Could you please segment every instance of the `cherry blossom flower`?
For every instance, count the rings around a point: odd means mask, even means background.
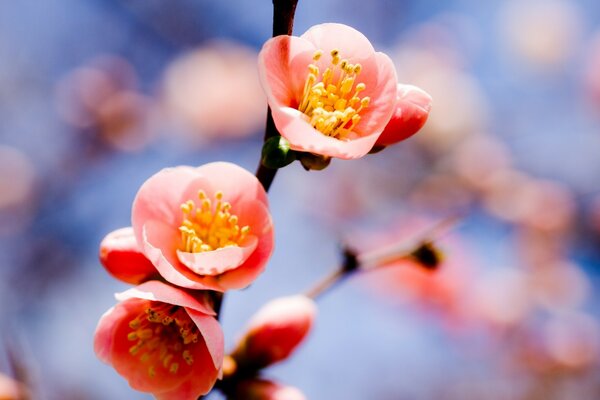
[[[183,290],[158,281],[149,281],[116,296],[121,302],[104,314],[99,322],[94,339],[94,349],[99,358],[110,365],[127,380],[132,388],[139,391],[152,393],[158,400],[191,400],[210,391],[220,373],[224,350],[223,334],[217,321],[214,317],[215,313],[204,297],[206,292],[197,292],[193,295]]]
[[[273,250],[273,229],[266,192],[255,176],[235,164],[216,162],[196,168],[184,166],[162,170],[147,180],[139,190],[133,204],[132,221],[134,234],[142,252],[152,263],[164,279],[176,285],[194,289],[207,289],[221,291],[246,287],[261,273]]]
[[[251,319],[242,338],[232,354],[237,363],[244,367],[259,369],[285,359],[295,350],[304,339],[312,327],[317,310],[313,299],[300,295],[275,299],[263,306]]]
[[[387,55],[375,51],[366,37],[354,29],[342,24],[329,23],[314,26],[299,37],[282,35],[268,40],[259,54],[259,72],[275,124],[281,135],[288,140],[292,149],[332,157],[347,159],[359,158],[368,153],[396,110],[397,82],[395,67]]]

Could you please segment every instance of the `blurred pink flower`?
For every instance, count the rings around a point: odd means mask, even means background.
[[[192,50],[184,54],[171,63],[166,71],[162,88],[163,104],[168,114],[176,122],[192,129],[174,130],[183,133],[195,143],[232,138],[239,138],[248,136],[259,131],[264,124],[266,100],[258,78],[255,51],[238,43],[226,41],[216,41]]]
[[[132,227],[126,227],[114,231],[108,234],[102,241],[100,245],[100,252],[99,257],[102,264],[111,275],[116,278],[127,283],[138,284],[150,279],[158,276],[158,272],[154,266],[141,251],[136,240]]]
[[[268,380],[258,379],[250,379],[252,380],[241,381],[236,387],[232,396],[227,398],[234,400],[304,400],[307,398],[298,389],[290,386],[284,386]]]
[[[360,278],[379,294],[394,302],[405,302],[425,311],[432,311],[446,323],[448,328],[463,328],[465,322],[471,320],[471,313],[466,302],[466,294],[470,292],[476,276],[476,263],[462,239],[454,235],[434,242],[434,250],[441,251],[438,257],[439,264],[434,270],[413,257],[404,256],[392,259]],[[433,226],[430,219],[420,216],[412,215],[399,219],[388,228],[369,232],[365,231],[353,235],[352,245],[358,252],[360,258],[373,251],[402,245],[401,255],[410,246],[414,246]]]
[[[396,109],[390,120],[376,142],[375,146],[387,146],[398,142],[407,139],[420,130],[427,120],[431,107],[432,97],[423,90],[415,86],[403,84],[398,84]]]
[[[113,55],[103,55],[95,58],[70,72],[57,84],[57,106],[59,115],[69,124],[83,133],[90,134],[112,148],[122,151],[133,152],[141,150],[154,139],[153,120],[155,109],[153,100],[136,90],[137,78],[134,68],[126,59]]]
[[[286,359],[302,342],[312,327],[317,310],[314,300],[301,295],[279,298],[264,305],[251,319],[242,338],[231,355],[241,367],[248,367],[252,369],[259,369]]]
[[[397,80],[394,65],[387,55],[375,51],[367,38],[353,28],[340,24],[328,23],[314,26],[301,36],[278,36],[267,41],[259,54],[259,73],[277,129],[290,143],[291,149],[346,159],[358,158],[368,153],[396,110]]]
[[[273,227],[269,211],[266,192],[255,176],[242,168],[230,163],[216,162],[196,168],[184,166],[162,170],[147,180],[140,189],[133,203],[132,224],[137,242],[146,257],[151,261],[163,278],[176,285],[194,289],[207,289],[221,291],[246,287],[262,272],[273,250]]]
[[[115,296],[120,302],[104,314],[98,324],[94,340],[94,348],[97,355],[102,361],[113,366],[115,370],[127,380],[132,388],[139,391],[152,393],[158,400],[193,400],[210,391],[219,375],[223,360],[224,348],[224,340],[220,325],[214,317],[215,313],[206,300],[204,292],[197,292],[193,295],[182,290],[158,281],[150,281]]]
[[[0,374],[0,400],[24,400],[30,398],[28,391],[25,386],[21,383],[1,373]]]

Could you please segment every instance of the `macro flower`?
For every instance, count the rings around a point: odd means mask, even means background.
[[[427,120],[431,107],[432,97],[421,89],[415,86],[402,84],[397,84],[397,96],[396,109],[390,120],[376,142],[375,146],[388,146],[408,138],[420,130]]]
[[[300,37],[282,35],[267,40],[259,54],[259,72],[276,127],[282,136],[288,139],[291,149],[331,157],[350,159],[362,157],[370,151],[396,109],[397,83],[395,68],[388,56],[380,52],[376,52],[366,37],[351,27],[341,24],[327,23],[312,27]]]
[[[193,295],[183,290],[158,281],[149,281],[115,296],[121,301],[102,316],[97,327],[94,340],[94,348],[97,355],[102,361],[110,365],[127,380],[132,388],[139,391],[151,393],[159,400],[191,400],[210,391],[219,375],[223,359],[224,347],[223,333],[212,308],[205,297],[206,292],[197,292]]]
[[[314,301],[306,296],[297,295],[275,299],[264,305],[251,319],[246,328],[246,332],[232,353],[232,357],[241,368],[259,369],[286,359],[302,342],[312,327],[317,310]]]
[[[246,287],[262,272],[273,250],[273,229],[266,192],[255,176],[232,163],[216,162],[196,168],[184,166],[162,170],[147,180],[139,190],[133,204],[132,215],[133,230],[140,249],[155,267],[163,278],[176,285],[188,288],[221,291]]]

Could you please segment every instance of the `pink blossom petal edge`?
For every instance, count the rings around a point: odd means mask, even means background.
[[[402,84],[398,84],[396,109],[390,121],[376,142],[376,146],[387,146],[409,138],[420,130],[427,121],[431,108],[432,100],[431,96],[423,90],[413,85]]]
[[[120,301],[124,301],[132,298],[136,298],[167,303],[195,310],[210,316],[215,316],[216,314],[209,302],[207,295],[203,292],[193,295],[179,288],[174,287],[159,281],[149,281],[120,293],[115,294],[115,298]]]
[[[179,260],[192,271],[197,274],[212,276],[219,275],[236,268],[243,264],[250,256],[257,246],[258,240],[255,236],[251,235],[246,239],[244,244],[240,246],[231,246],[222,248],[207,252],[195,253],[183,252],[178,249],[177,253]]]
[[[194,309],[186,309],[190,317],[198,328],[204,339],[216,369],[221,369],[223,363],[224,353],[224,338],[223,333],[218,321],[213,317],[202,313]]]

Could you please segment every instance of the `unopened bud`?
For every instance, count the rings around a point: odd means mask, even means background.
[[[417,248],[411,253],[411,257],[422,266],[427,269],[432,270],[438,269],[437,268],[443,259],[443,255],[440,250],[431,243],[432,242],[424,242]]]
[[[312,326],[317,310],[314,301],[305,296],[299,295],[275,299],[265,305],[251,318],[246,331],[232,355],[240,367],[257,370],[285,359],[292,353],[305,338]]]
[[[156,268],[152,264],[139,249],[132,227],[127,227],[116,230],[108,234],[101,242],[99,256],[101,263],[112,276],[124,282],[132,284],[138,284],[148,280],[158,275]]]

